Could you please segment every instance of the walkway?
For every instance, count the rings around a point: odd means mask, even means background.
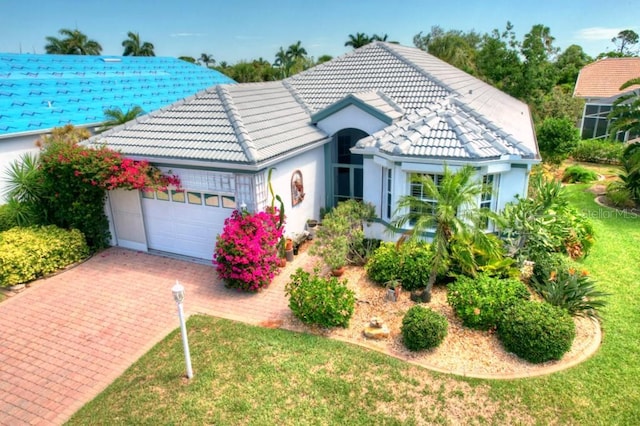
[[[248,294],[226,289],[217,279],[213,266],[198,264],[112,247],[77,267],[47,279],[37,281],[27,290],[0,303],[0,425],[40,424],[62,424],[76,411],[96,396],[143,354],[179,325],[176,306],[171,291],[176,279],[185,286],[185,314],[202,313],[255,324],[280,318],[288,311],[284,290],[285,281],[297,266],[309,261],[307,254],[302,253],[282,271],[267,290],[256,294]]]

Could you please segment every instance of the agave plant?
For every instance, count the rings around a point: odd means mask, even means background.
[[[566,309],[573,316],[579,316],[597,318],[599,317],[598,310],[607,304],[603,297],[610,295],[596,289],[595,283],[591,280],[586,271],[578,271],[573,268],[569,268],[556,271],[552,271],[549,277],[543,280],[539,280],[534,277],[531,279],[532,288],[550,304]]]

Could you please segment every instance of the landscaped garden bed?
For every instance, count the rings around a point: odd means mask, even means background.
[[[598,323],[588,318],[574,317],[576,328],[576,335],[570,350],[558,361],[551,361],[540,364],[532,364],[505,350],[494,331],[475,330],[464,326],[447,302],[447,287],[442,285],[434,286],[431,302],[421,305],[440,313],[447,318],[449,326],[447,335],[442,344],[433,350],[414,352],[405,348],[400,330],[403,316],[416,303],[410,299],[410,292],[401,291],[398,299],[395,303],[386,299],[386,289],[368,279],[363,267],[349,266],[341,279],[348,280],[348,287],[355,292],[356,298],[355,310],[347,328],[336,327],[329,329],[305,325],[291,314],[282,320],[281,328],[311,333],[346,341],[378,350],[399,358],[419,364],[438,371],[473,377],[485,377],[500,378],[523,377],[544,374],[563,369],[575,364],[594,352],[598,347],[601,335]],[[390,335],[387,339],[375,340],[364,337],[363,330],[373,318],[379,318],[389,327]],[[310,258],[308,266],[314,265],[319,259]]]

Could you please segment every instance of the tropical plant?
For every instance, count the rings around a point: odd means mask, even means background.
[[[599,318],[598,310],[606,305],[606,301],[602,298],[609,295],[608,294],[597,290],[595,284],[589,276],[586,270],[579,271],[574,268],[562,268],[557,270],[552,271],[550,275],[543,280],[539,280],[535,277],[532,278],[531,283],[532,288],[546,301],[551,304],[567,310],[570,315]]]
[[[220,279],[224,281],[226,287],[247,291],[258,291],[270,284],[277,270],[278,259],[277,246],[278,242],[282,236],[282,229],[278,228],[277,215],[272,212],[259,212],[252,214],[246,211],[235,210],[229,218],[225,219],[223,231],[217,236],[213,262]]]
[[[350,319],[353,314],[356,300],[354,292],[348,288],[346,280],[340,281],[335,277],[320,277],[317,270],[311,273],[298,268],[295,273],[291,275],[291,280],[285,285],[285,293],[289,298],[289,306],[295,316],[306,324],[311,324],[323,327],[347,327]]]
[[[344,44],[345,48],[350,46],[355,49],[359,48],[368,44],[377,39],[373,37],[368,36],[364,33],[357,32],[355,35],[351,34],[348,35],[348,40]]]
[[[501,279],[483,274],[479,274],[476,278],[472,278],[461,276],[457,278],[455,282],[449,285],[447,296],[447,301],[462,321],[465,326],[483,330],[489,330],[497,326],[505,309],[521,300],[529,299],[530,295],[526,286],[520,281],[516,279]]]
[[[627,198],[635,204],[640,204],[640,144],[632,144],[627,147],[623,153],[621,171],[618,175],[619,180],[610,183],[607,189],[608,198],[623,200]]]
[[[303,59],[306,57],[307,53],[306,49],[301,45],[301,41],[300,40],[295,43],[289,46],[286,52],[287,56],[293,60],[294,61],[301,59]]]
[[[10,164],[5,173],[5,182],[7,183],[4,195],[6,196],[7,202],[4,212],[10,223],[14,223],[19,226],[27,226],[45,222],[45,211],[40,207],[44,194],[44,188],[39,159],[37,155],[30,153],[26,153]]]
[[[140,106],[136,105],[131,108],[124,113],[119,107],[104,110],[104,114],[106,119],[95,132],[101,133],[112,128],[126,123],[133,120],[138,117],[144,114],[144,112]]]
[[[365,270],[369,279],[379,284],[383,284],[390,281],[399,279],[400,254],[396,244],[389,242],[382,242],[365,264]]]
[[[85,34],[78,30],[62,29],[58,31],[64,38],[58,38],[50,36],[46,37],[47,43],[44,48],[48,54],[61,54],[84,55],[98,55],[102,52],[102,47],[97,41],[89,39]]]
[[[434,348],[440,345],[448,333],[448,324],[447,320],[443,315],[423,306],[417,305],[409,309],[403,318],[402,322],[401,331],[404,345],[410,350],[415,351]]]
[[[293,64],[293,60],[287,50],[286,52],[283,47],[280,47],[278,51],[275,56],[276,58],[273,65],[279,69],[280,73],[280,77],[283,78],[288,77],[291,68]]]
[[[520,263],[525,260],[539,262],[546,258],[553,253],[565,253],[574,258],[584,257],[589,253],[594,241],[594,233],[592,225],[586,216],[575,208],[569,205],[565,190],[559,182],[545,179],[541,173],[531,175],[530,184],[530,196],[526,198],[518,198],[517,202],[508,203],[501,213],[500,230],[507,247],[507,252],[509,256],[517,259]]]
[[[433,256],[430,265],[430,274],[423,296],[425,301],[429,301],[432,288],[438,274],[448,271],[451,258],[451,244],[456,236],[469,236],[464,240],[471,241],[481,250],[492,255],[497,255],[495,241],[490,239],[481,225],[486,217],[497,218],[494,214],[477,206],[479,196],[488,189],[475,179],[475,168],[466,165],[457,172],[453,172],[445,165],[443,173],[436,183],[430,175],[414,175],[413,184],[418,185],[425,198],[412,195],[401,196],[391,225],[401,229],[407,225],[413,226],[408,232],[411,239],[423,239],[428,231],[433,230],[432,252]],[[474,264],[464,266],[468,270],[474,270]]]
[[[214,65],[216,61],[215,60],[212,54],[202,53],[199,58],[197,62],[204,64],[208,69],[209,65],[209,64]]]
[[[640,89],[635,89],[620,96],[613,102],[611,111],[607,117],[611,122],[608,131],[611,138],[615,139],[618,132],[626,133],[630,135],[640,135]],[[631,86],[640,85],[640,77],[626,81],[619,89],[621,91],[630,88]]]
[[[537,363],[560,359],[571,347],[576,332],[574,321],[566,311],[560,308],[544,302],[522,301],[507,308],[498,326],[498,336],[505,349],[530,362]]]
[[[123,56],[155,56],[154,49],[154,45],[149,42],[141,42],[139,34],[140,33],[128,32],[127,35],[128,38],[121,43],[124,48]]]

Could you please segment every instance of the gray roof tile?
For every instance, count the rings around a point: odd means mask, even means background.
[[[105,143],[129,155],[227,162],[258,166],[265,161],[327,139],[326,134],[311,123],[311,116],[350,96],[392,119],[390,126],[358,143],[358,148],[374,147],[396,156],[474,159],[492,158],[508,153],[537,159],[537,148],[528,106],[473,77],[420,50],[387,43],[376,42],[282,81],[216,86],[117,129],[92,138],[93,143]]]

